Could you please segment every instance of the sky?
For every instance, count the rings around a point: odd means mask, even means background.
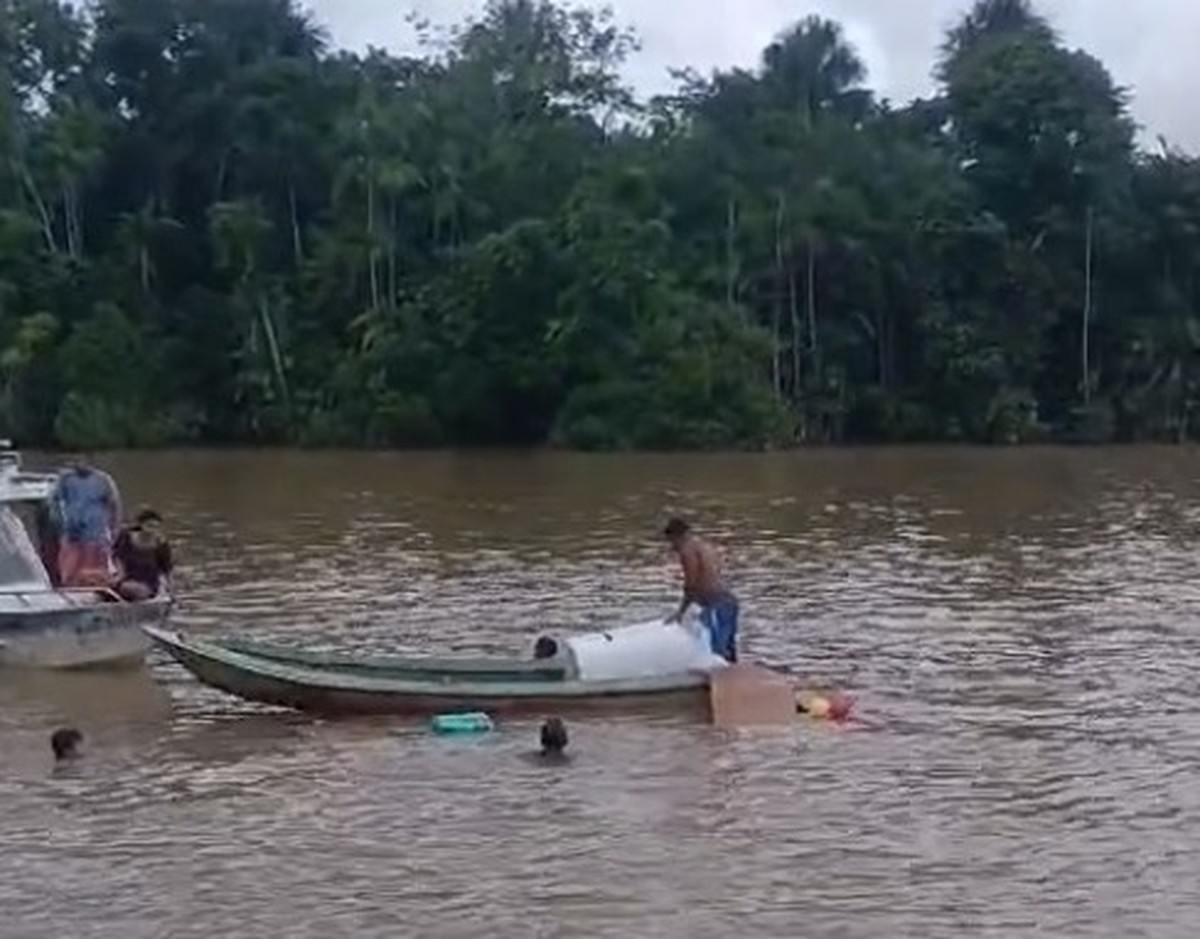
[[[932,90],[931,67],[944,32],[971,4],[966,0],[607,0],[617,22],[635,29],[643,47],[626,66],[626,78],[644,94],[670,89],[668,68],[691,66],[705,74],[715,68],[755,65],[760,52],[780,31],[811,12],[838,21],[870,68],[870,87],[898,104]],[[1176,146],[1200,153],[1200,111],[1194,96],[1200,85],[1200,57],[1195,46],[1200,34],[1200,0],[1041,0],[1039,7],[1071,47],[1083,48],[1104,62],[1118,84],[1130,90],[1134,118],[1141,124],[1143,144],[1154,145],[1160,135]],[[304,0],[336,45],[361,51],[371,44],[399,53],[415,51],[414,35],[404,19],[410,12],[439,23],[451,24],[482,11],[484,0]]]

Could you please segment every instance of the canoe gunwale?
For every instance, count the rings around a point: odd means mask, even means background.
[[[439,709],[466,706],[490,707],[499,710],[517,710],[539,706],[586,706],[603,702],[616,703],[628,700],[707,699],[708,675],[695,672],[598,682],[576,680],[476,681],[415,681],[336,669],[283,663],[236,652],[217,643],[185,637],[171,630],[143,627],[152,640],[202,682],[243,699],[311,711],[408,714],[431,713]]]
[[[573,668],[560,660],[530,661],[521,659],[431,656],[357,655],[341,652],[320,652],[289,646],[238,639],[223,638],[206,642],[226,651],[257,660],[325,671],[347,671],[359,674],[378,674],[394,672],[429,673],[452,673],[460,675],[478,675],[481,680],[496,681],[496,676],[510,674],[527,681],[556,682],[568,680]]]

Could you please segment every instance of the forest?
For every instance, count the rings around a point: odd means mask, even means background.
[[[0,431],[21,445],[104,448],[204,445],[349,447],[550,446],[578,449],[761,449],[838,443],[1190,441],[1200,434],[1200,161],[1165,141],[1140,145],[1128,95],[1095,57],[1070,47],[1029,0],[979,0],[942,39],[931,97],[899,106],[872,92],[863,62],[836,23],[813,16],[785,25],[753,66],[710,73],[675,71],[670,95],[640,97],[620,76],[638,38],[607,13],[536,0],[494,0],[476,17],[454,24],[417,23],[420,55],[336,50],[322,25],[292,0],[0,0]]]

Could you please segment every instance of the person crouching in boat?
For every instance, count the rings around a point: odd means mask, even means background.
[[[536,661],[544,661],[555,658],[559,652],[559,647],[557,641],[549,636],[543,635],[538,637],[534,645],[533,656]]]
[[[58,577],[63,587],[105,586],[110,582],[112,574],[112,539],[119,526],[122,512],[120,496],[115,482],[110,475],[91,466],[83,456],[73,456],[67,469],[60,473],[51,499],[57,516],[59,535]]]
[[[161,516],[153,508],[144,508],[139,511],[134,524],[121,529],[114,546],[114,556],[120,571],[116,591],[124,599],[131,602],[146,601],[158,595],[169,583],[173,568],[173,558],[170,544],[163,534]]]
[[[701,618],[710,635],[712,651],[730,663],[737,662],[737,637],[739,606],[736,597],[724,584],[721,560],[715,547],[694,533],[686,522],[679,518],[672,518],[665,527],[663,534],[680,560],[683,574],[683,595],[678,610],[668,618],[668,622],[679,623],[693,602],[700,605]]]

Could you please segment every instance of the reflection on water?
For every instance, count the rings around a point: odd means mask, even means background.
[[[536,744],[536,719],[472,740],[439,739],[401,721],[326,722],[249,706],[202,688],[156,654],[147,672],[121,676],[0,676],[1,903],[7,937],[378,936],[729,937],[1191,936],[1200,907],[1200,783],[1196,692],[1200,480],[1193,450],[854,450],[761,457],[283,454],[126,454],[110,461],[129,503],[152,502],[168,515],[185,565],[180,620],[193,629],[377,650],[526,649],[541,628],[576,629],[664,614],[674,602],[675,570],[655,536],[667,512],[684,511],[725,542],[743,607],[746,652],[857,695],[868,725],[852,730],[816,724],[785,732],[718,732],[685,716],[571,721],[573,765],[541,768],[519,758]],[[64,722],[84,729],[86,759],[53,771],[47,736]]]

